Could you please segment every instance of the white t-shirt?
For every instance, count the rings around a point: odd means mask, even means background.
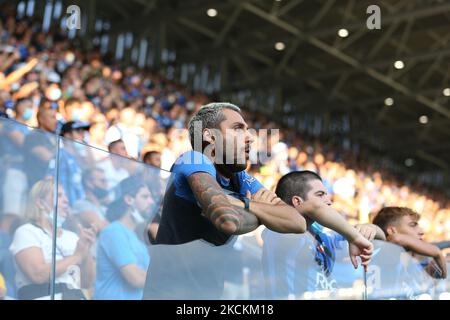
[[[129,176],[129,174],[127,170],[123,168],[115,168],[109,158],[108,158],[98,163],[98,167],[104,170],[105,174],[106,179],[107,178],[108,182],[108,186],[111,190],[112,189],[118,185],[121,181]],[[126,158],[122,160],[126,161]]]
[[[52,255],[52,237],[50,233],[47,233],[42,229],[30,223],[27,223],[18,228],[15,232],[13,240],[9,248],[10,251],[14,256],[22,250],[32,247],[37,247],[41,249],[46,263],[51,263]],[[78,237],[75,233],[63,229],[61,235],[57,237],[56,256],[57,261],[74,254],[78,241]],[[75,278],[70,275],[69,267],[67,271],[56,278],[56,283],[66,283],[69,287],[78,288],[79,286],[76,282]],[[33,284],[33,282],[22,272],[21,268],[16,265],[16,284],[18,289],[26,285]]]
[[[127,151],[130,156],[137,158],[139,151],[139,136],[133,131],[137,131],[138,127],[132,128],[128,128],[120,124],[112,126],[106,131],[105,135],[105,139],[108,144],[119,139],[123,139]]]

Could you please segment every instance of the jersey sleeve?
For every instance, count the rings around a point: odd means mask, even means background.
[[[255,178],[244,171],[242,171],[239,176],[240,177],[241,193],[241,194],[245,195],[248,190],[252,195],[254,194],[264,186]]]
[[[216,170],[212,162],[203,154],[199,152],[195,151],[189,151],[180,156],[176,161],[172,167],[172,172],[178,175],[182,176],[186,178],[194,173],[199,172],[204,172],[208,173],[214,177],[216,176]]]
[[[343,242],[347,241],[345,237],[342,235],[336,232],[332,232],[332,233],[328,235],[332,244],[334,248],[338,249],[338,250],[343,248],[344,243]]]
[[[197,172],[204,172],[209,174],[216,179],[216,170],[213,164],[206,156],[199,152],[193,151],[189,151],[180,156],[173,165],[171,170],[174,175],[174,182],[176,189],[176,195],[194,203],[196,202],[195,196],[194,196],[187,180],[188,177]]]
[[[16,230],[14,237],[9,249],[12,255],[15,255],[21,251],[28,248],[32,247],[36,247],[41,248],[40,231],[36,228],[32,228],[25,225]]]

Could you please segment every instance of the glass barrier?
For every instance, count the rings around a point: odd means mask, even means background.
[[[374,245],[374,252],[372,261],[368,269],[367,276],[367,285],[368,299],[399,299],[404,300],[427,299],[439,299],[437,288],[437,284],[440,283],[440,287],[445,286],[446,280],[437,280],[425,271],[425,266],[429,261],[421,261],[417,258],[413,257],[410,252],[405,251],[402,247],[387,242],[375,240]],[[434,272],[430,272],[435,276]]]
[[[386,242],[376,241],[373,259],[366,273],[360,265],[356,270],[350,262],[348,243],[341,236],[330,230],[313,225],[306,234],[279,234],[262,227],[249,234],[231,237],[211,231],[200,240],[185,232],[184,227],[190,224],[198,230],[210,230],[210,222],[201,215],[192,216],[191,208],[196,202],[182,189],[182,178],[174,174],[70,140],[29,128],[11,120],[0,118],[0,202],[2,227],[0,235],[0,273],[5,279],[8,299],[181,299],[238,299],[249,300],[282,299],[449,299],[449,280],[438,280],[429,275],[419,261],[402,248]],[[175,201],[174,196],[182,197],[183,201]]]
[[[266,229],[263,233],[264,243],[263,247],[262,262],[264,270],[267,297],[273,299],[362,299],[364,294],[363,281],[363,271],[362,266],[355,270],[351,264],[348,252],[348,243],[339,235],[329,230],[323,230],[321,238],[315,237],[309,232],[300,235],[276,233]]]
[[[447,279],[434,279],[434,293],[432,297],[435,300],[450,300],[450,279],[447,275]],[[447,271],[450,270],[450,262],[447,262]]]
[[[5,280],[7,299],[49,299],[52,291],[51,280],[53,266],[52,262],[54,249],[54,234],[52,230],[52,220],[57,197],[54,188],[56,180],[55,173],[49,172],[48,168],[55,164],[54,160],[57,150],[57,136],[39,129],[33,129],[9,119],[0,118],[0,201],[1,237],[0,272]],[[56,259],[61,259],[64,253],[56,253]]]
[[[62,137],[59,158],[58,177],[67,197],[70,213],[63,226],[77,236],[78,242],[74,253],[79,256],[79,261],[73,271],[74,285],[72,294],[81,294],[87,299],[116,300],[141,299],[147,271],[150,261],[148,247],[154,240],[160,215],[160,210],[167,179],[161,170],[127,158],[100,150]],[[57,242],[64,246],[62,239]]]

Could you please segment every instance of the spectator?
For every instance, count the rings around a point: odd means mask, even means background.
[[[136,111],[132,107],[128,107],[120,111],[119,122],[108,129],[105,137],[106,141],[110,142],[118,140],[123,140],[131,157],[137,158],[139,153],[139,138],[136,131],[138,126],[135,126]]]
[[[72,205],[78,200],[84,197],[84,189],[82,183],[82,169],[79,162],[80,154],[89,148],[80,143],[85,141],[85,133],[90,129],[90,124],[79,121],[69,121],[63,125],[60,131],[60,135],[64,138],[62,141],[62,147],[60,148],[58,169],[59,171],[59,182],[62,185],[69,200],[69,204]],[[49,175],[54,174],[55,167],[55,163],[53,160],[49,166]]]
[[[64,105],[64,109],[65,119],[68,121],[81,121],[82,115],[82,111],[80,103],[81,102],[77,99],[73,98],[69,98],[65,103]]]
[[[371,257],[373,246],[368,242],[376,238],[384,239],[384,233],[374,225],[359,225],[355,228],[346,222],[340,214],[330,207],[327,210],[319,213],[313,211],[304,213],[308,228],[306,234],[297,236],[280,234],[267,229],[263,231],[263,264],[268,287],[268,294],[273,298],[285,298],[290,294],[296,295],[304,291],[330,290],[331,286],[328,279],[333,270],[335,262],[336,250],[342,247],[342,241],[349,241],[349,254],[353,265],[356,270],[358,263],[355,256],[361,256],[362,264],[366,269]],[[275,191],[277,196],[294,207],[306,201],[315,199],[331,207],[331,200],[321,178],[316,173],[309,171],[296,171],[283,176],[279,181]],[[305,248],[316,248],[312,254],[320,267],[319,272],[326,281],[316,281],[316,277],[307,276],[309,272],[313,270],[313,266],[309,266],[312,270],[305,269],[306,275],[297,278],[303,283],[295,283],[296,273],[301,272],[301,268],[294,263],[300,256],[302,250],[308,250]],[[326,232],[322,225],[331,228],[334,232]]]
[[[383,230],[386,235],[387,241],[391,242],[403,247],[413,256],[420,259],[423,267],[433,278],[447,278],[447,264],[444,256],[438,247],[423,240],[424,233],[418,223],[420,218],[419,214],[408,208],[400,207],[385,207],[378,212],[373,221],[374,224],[379,226]],[[433,259],[430,262],[429,258]]]
[[[150,169],[146,169],[144,175],[144,179],[151,193],[154,200],[155,204],[161,204],[164,191],[163,183],[161,183],[163,179],[160,176],[160,171],[156,172]],[[150,214],[151,218],[153,219],[148,226],[147,233],[148,231],[149,238],[152,243],[155,241],[157,232],[159,227],[160,219],[160,213],[158,209],[158,212],[154,212],[154,214]],[[157,151],[149,151],[144,154],[143,158],[143,162],[156,168],[161,168],[161,153]],[[154,208],[157,209],[160,207],[159,206]]]
[[[143,162],[146,164],[159,168],[161,167],[161,153],[157,151],[149,151],[143,155]]]
[[[108,150],[111,154],[104,160],[99,163],[99,168],[103,169],[108,180],[108,186],[109,190],[114,189],[118,184],[121,181],[129,176],[129,172],[125,168],[126,161],[129,156],[123,140],[118,140],[111,142],[108,146]]]
[[[95,240],[96,229],[80,229],[80,237],[71,231],[65,230],[62,226],[69,213],[68,201],[62,187],[58,185],[58,202],[57,225],[53,226],[54,221],[53,196],[54,180],[50,178],[38,181],[33,187],[30,192],[26,215],[28,222],[17,229],[10,247],[10,251],[14,255],[17,266],[16,282],[18,289],[18,299],[32,299],[41,298],[49,295],[49,283],[52,270],[52,233],[55,228],[57,235],[56,258],[56,293],[62,293],[63,299],[80,299],[84,297],[80,289],[89,287],[92,282],[94,273],[94,263],[89,251]],[[82,279],[80,284],[77,280],[77,274]]]
[[[51,134],[55,132],[57,122],[56,115],[57,103],[45,100],[40,105],[37,115],[38,128],[42,130],[34,130],[26,136],[23,149],[24,157],[24,167],[28,180],[28,185],[30,186],[34,185],[37,181],[45,177],[50,160],[54,158],[56,151],[56,138]]]
[[[108,150],[107,146],[105,142],[105,135],[108,125],[106,118],[103,114],[99,113],[93,117],[93,121],[90,128],[89,133],[89,145],[90,145],[103,150]],[[96,160],[100,160],[99,157],[104,154],[100,152],[94,152],[94,156]]]
[[[108,220],[112,222],[100,233],[97,251],[97,275],[94,299],[121,300],[136,300],[141,299],[145,282],[146,270],[150,262],[150,258],[146,246],[138,237],[135,232],[136,228],[145,221],[141,214],[148,210],[151,203],[151,195],[146,185],[132,177],[122,180],[119,186],[121,196],[109,206],[107,213]]]
[[[29,120],[33,114],[31,103],[30,99],[21,99],[16,104],[16,120],[19,122],[11,121],[5,121],[5,125],[3,129],[4,134],[1,151],[5,159],[9,166],[5,169],[4,180],[4,184],[2,189],[3,197],[3,213],[13,216],[10,217],[4,217],[4,221],[14,219],[23,215],[24,209],[24,203],[26,203],[26,195],[28,187],[26,175],[24,173],[22,149],[26,136],[31,132],[30,128],[22,124]]]
[[[95,225],[97,229],[101,231],[108,225],[108,221],[106,217],[106,211],[107,205],[111,202],[105,172],[100,168],[96,167],[92,167],[87,169],[83,172],[82,181],[86,197],[76,202],[73,207],[75,215],[77,214],[82,224],[86,226]]]

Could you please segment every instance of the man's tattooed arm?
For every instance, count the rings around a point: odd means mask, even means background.
[[[219,230],[227,234],[244,234],[254,230],[260,225],[258,218],[253,214],[245,210],[245,209],[232,204],[214,177],[207,173],[201,172],[197,172],[188,177],[187,179],[190,185],[191,189],[197,200],[201,205],[203,209],[203,213],[214,225]]]

